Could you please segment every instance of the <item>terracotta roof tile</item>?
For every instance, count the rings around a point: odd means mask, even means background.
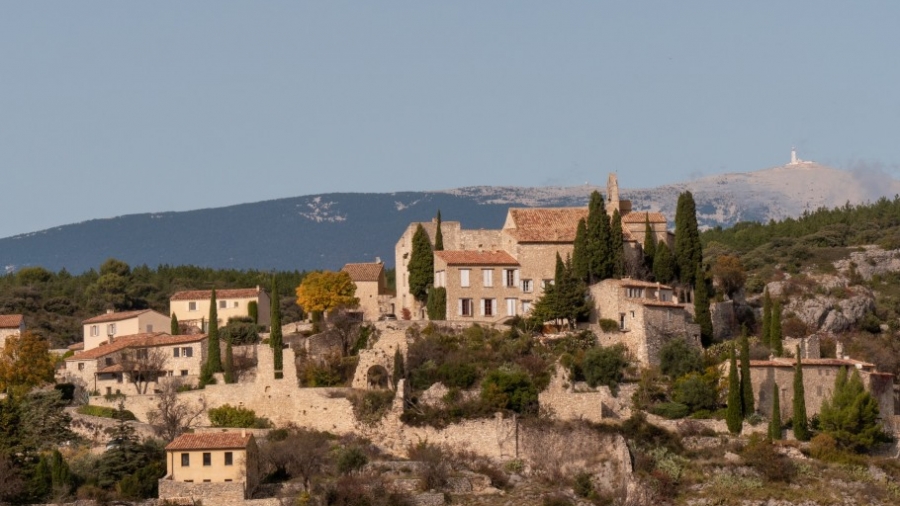
[[[68,350],[76,351],[80,351],[84,349],[84,342],[77,342],[67,347]]]
[[[357,282],[378,281],[383,271],[384,267],[383,263],[348,263],[342,268],[342,272],[347,272],[350,276],[352,281]]]
[[[588,207],[571,207],[569,208],[512,208],[508,210],[515,227],[505,230],[519,242],[535,242],[568,243],[574,242],[578,221],[583,218],[587,219]]]
[[[239,432],[221,432],[219,433],[186,433],[179,436],[166,446],[165,450],[169,451],[188,450],[239,449],[246,448],[253,436],[248,433],[243,434]]]
[[[111,344],[104,344],[96,348],[91,349],[66,358],[66,361],[79,361],[96,359],[104,356],[127,348],[136,347],[151,347],[171,345],[188,343],[200,341],[206,338],[206,334],[177,335],[173,336],[165,333],[143,333],[115,338]]]
[[[508,253],[504,251],[467,251],[451,250],[449,251],[438,251],[434,252],[435,256],[441,258],[449,265],[504,265],[515,266],[519,265],[518,261]]]
[[[7,315],[0,315],[0,328],[19,328],[24,320],[24,316],[20,314],[9,314]]]
[[[622,216],[623,223],[645,223],[649,219],[649,223],[668,223],[663,213],[639,211],[635,212],[634,211]]]
[[[151,311],[151,309],[145,309],[143,310],[139,310],[107,313],[96,316],[83,321],[82,324],[88,324],[119,321],[129,319]]]
[[[262,290],[258,287],[254,288],[232,289],[216,289],[217,299],[252,298],[256,298]],[[169,298],[173,301],[178,300],[209,300],[212,294],[212,290],[192,290],[190,291],[178,291]]]

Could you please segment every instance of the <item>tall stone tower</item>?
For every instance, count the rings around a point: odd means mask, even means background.
[[[615,173],[609,173],[607,184],[607,198],[606,209],[608,214],[612,216],[614,210],[620,208],[619,188],[618,187],[617,177]]]

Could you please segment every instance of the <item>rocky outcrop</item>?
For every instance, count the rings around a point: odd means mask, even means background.
[[[848,330],[869,313],[875,310],[875,297],[870,289],[859,287],[854,287],[854,294],[845,299],[839,299],[833,296],[818,295],[808,299],[792,299],[785,308],[785,313],[792,313],[811,328],[820,331],[835,333]]]

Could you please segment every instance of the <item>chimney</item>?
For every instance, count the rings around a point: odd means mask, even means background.
[[[383,263],[380,257],[376,256],[375,259],[375,263],[377,264],[381,264]]]
[[[247,430],[243,429],[241,431],[241,436],[242,438],[246,437],[246,431]]]

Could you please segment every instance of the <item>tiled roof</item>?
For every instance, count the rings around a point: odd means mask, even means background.
[[[67,358],[66,361],[79,361],[96,359],[104,356],[127,348],[136,347],[142,348],[189,343],[200,341],[206,338],[207,334],[176,335],[174,336],[164,333],[143,333],[115,338],[111,344],[102,344],[101,346],[82,352]]]
[[[216,292],[217,299],[252,298],[258,297],[261,290],[258,286],[254,288],[232,289],[217,289]],[[190,291],[181,291],[177,292],[170,297],[170,301],[181,300],[209,300],[212,294],[212,290],[192,290]]]
[[[115,312],[107,313],[90,318],[81,322],[84,324],[88,324],[110,322],[119,321],[129,319],[151,311],[151,309],[146,309],[142,310],[138,310],[121,312]]]
[[[378,281],[383,271],[384,267],[383,263],[348,263],[342,268],[342,272],[347,272],[350,276],[351,280],[355,282]]]
[[[8,315],[0,315],[0,328],[19,328],[24,320],[23,315],[19,314],[10,314]]]
[[[668,223],[665,217],[662,213],[638,211],[634,213],[634,211],[622,216],[623,223],[645,223],[649,219],[649,223]]]
[[[78,342],[71,345],[67,347],[68,350],[77,351],[83,350],[84,348],[84,342],[82,341],[83,342]]]
[[[243,434],[239,432],[221,432],[219,433],[186,433],[179,436],[166,446],[165,450],[169,451],[190,450],[238,449],[242,449],[247,447],[253,435],[247,433]]]
[[[588,207],[571,207],[567,208],[510,208],[509,212],[515,227],[505,230],[519,242],[540,242],[561,243],[574,242],[578,221],[583,218],[587,219]]]
[[[102,368],[97,371],[98,374],[123,372],[124,370],[122,364],[115,364]]]
[[[435,256],[441,258],[449,265],[507,265],[514,266],[519,265],[518,261],[508,253],[504,251],[452,251],[438,251],[434,252]]]

